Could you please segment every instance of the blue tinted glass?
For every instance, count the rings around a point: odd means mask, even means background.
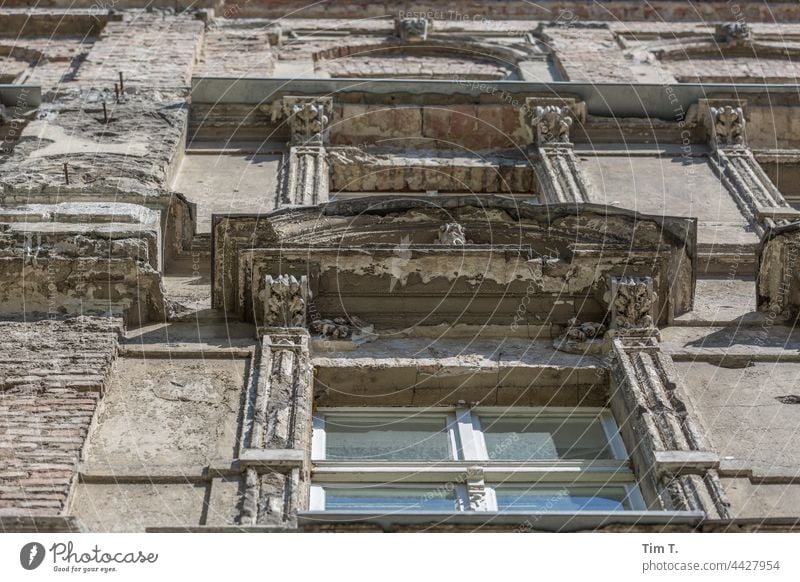
[[[438,487],[424,488],[376,487],[350,488],[325,487],[325,509],[329,511],[372,510],[390,512],[436,511],[445,512],[451,512],[458,509],[457,497],[453,489],[443,485]]]
[[[605,487],[601,488],[585,487],[537,487],[533,488],[513,487],[497,487],[496,492],[498,510],[541,512],[554,511],[616,511],[630,509],[625,489],[621,487]]]
[[[613,455],[599,417],[589,417],[579,416],[556,418],[551,416],[527,417],[509,415],[501,416],[480,415],[489,459],[504,460],[529,461],[559,459],[611,459]]]
[[[381,460],[404,461],[436,461],[451,460],[451,456],[445,416],[421,416],[405,415],[365,417],[341,415],[326,415],[325,422],[326,444],[326,460]]]

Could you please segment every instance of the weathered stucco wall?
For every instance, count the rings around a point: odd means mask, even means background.
[[[118,361],[99,415],[97,427],[87,444],[86,463],[91,468],[106,467],[112,471],[117,467],[148,473],[155,466],[204,466],[215,461],[231,460],[235,457],[247,360],[200,360],[196,359],[164,360],[124,358]]]
[[[34,8],[15,0],[0,8],[0,75],[4,81],[42,86],[41,106],[2,93],[0,181],[0,516],[54,518],[43,529],[76,527],[75,516],[94,532],[191,527],[294,527],[309,498],[311,414],[314,405],[442,405],[613,406],[652,510],[697,509],[714,519],[797,517],[800,499],[794,430],[800,423],[798,341],[790,332],[800,306],[795,257],[798,218],[779,190],[793,193],[800,136],[797,96],[784,89],[722,88],[677,107],[683,81],[792,82],[800,56],[800,5],[796,2],[537,2],[323,2],[299,8],[289,0],[202,1],[191,10],[124,10],[146,0],[123,0],[101,14],[87,1],[46,0]],[[192,102],[192,76],[248,78],[250,95],[223,90],[216,103]],[[607,106],[572,92],[568,83],[651,83],[620,90]],[[564,84],[508,93],[499,80],[561,80]],[[429,17],[427,38],[413,38],[394,17]],[[304,294],[280,294],[284,274],[306,276]],[[638,99],[673,114],[644,117],[630,104]],[[371,331],[353,339],[359,316]],[[360,83],[373,75],[389,81]]]

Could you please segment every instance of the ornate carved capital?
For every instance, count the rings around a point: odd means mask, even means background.
[[[656,302],[658,296],[653,289],[653,281],[651,277],[611,277],[611,294],[612,326],[618,329],[652,329],[653,325],[652,309]]]
[[[325,134],[333,112],[333,103],[331,97],[300,97],[288,96],[283,98],[281,106],[281,113],[288,121],[291,133],[291,145],[312,145],[323,146],[325,139]]]
[[[543,106],[538,106],[534,108],[532,118],[532,132],[535,138],[536,144],[541,146],[551,144],[570,144],[569,131],[573,123],[573,119],[571,110],[568,106],[548,105]]]
[[[454,246],[466,245],[465,229],[460,223],[446,223],[440,227],[437,237],[436,242],[438,244]]]
[[[737,22],[718,24],[715,30],[715,36],[718,41],[731,45],[746,45],[752,43],[752,32],[747,22]]]
[[[423,41],[427,39],[428,32],[432,27],[432,22],[425,18],[397,18],[395,21],[395,35],[403,40],[410,41]]]
[[[306,307],[308,299],[308,284],[306,275],[298,279],[291,275],[281,275],[276,277],[266,276],[265,321],[266,326],[281,327],[306,327]]]
[[[746,123],[744,111],[741,106],[725,105],[720,106],[709,106],[707,126],[711,143],[715,148],[726,147],[745,146],[745,127]]]

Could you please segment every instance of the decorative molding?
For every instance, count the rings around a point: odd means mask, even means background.
[[[433,22],[425,18],[395,18],[395,35],[401,39],[407,41],[423,41],[427,40],[429,30],[433,29]]]
[[[640,484],[653,493],[664,510],[704,511],[709,519],[730,519],[729,505],[716,473],[719,458],[708,452],[709,448],[696,426],[692,409],[670,356],[662,351],[655,336],[623,336],[611,339],[610,361],[612,384],[610,403],[616,417],[626,419],[622,434],[637,445],[632,454]]]
[[[309,349],[309,336],[306,330],[266,329],[261,339],[261,349],[257,355],[249,382],[242,427],[242,466],[245,472],[245,486],[239,522],[246,525],[269,525],[279,527],[294,527],[298,510],[305,508],[310,480],[310,454],[312,430],[313,374]],[[246,462],[250,458],[259,462]]]
[[[308,281],[306,276],[301,276],[299,280],[294,276],[285,274],[276,277],[266,276],[265,299],[265,325],[276,327],[306,327],[306,309],[308,298]]]
[[[436,244],[455,246],[465,245],[467,242],[464,228],[461,224],[453,222],[455,223],[447,223],[441,226],[437,235]]]
[[[289,205],[314,205],[327,202],[329,198],[329,170],[326,153],[327,130],[333,115],[333,101],[331,97],[306,96],[286,96],[268,106],[263,106],[262,110],[271,112],[272,122],[285,118],[290,130],[290,150],[288,158],[280,169],[280,184],[278,191],[277,207]]]
[[[713,152],[709,159],[710,165],[730,194],[743,214],[747,218],[757,235],[763,235],[770,222],[764,219],[765,209],[776,209],[791,210],[791,207],[760,165],[746,143],[746,104],[741,100],[713,100],[699,100],[698,111],[701,122],[705,124],[706,133]]]
[[[625,277],[611,277],[611,294],[612,326],[616,329],[652,329],[654,320],[652,310],[658,299],[657,294],[653,288],[653,281],[651,277]]]
[[[288,164],[282,170],[283,177],[279,195],[278,206],[294,205],[307,206],[323,203],[329,201],[329,168],[325,148],[318,146],[294,146],[290,148]]]

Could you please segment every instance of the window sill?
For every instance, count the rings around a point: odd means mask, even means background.
[[[638,525],[642,526],[663,525],[680,525],[695,526],[705,519],[705,513],[696,511],[627,511],[605,512],[542,512],[538,513],[520,512],[478,512],[472,511],[452,513],[428,512],[407,512],[388,514],[366,510],[345,512],[319,511],[301,512],[298,516],[298,525],[302,526],[339,524],[348,525],[359,523],[376,525],[385,530],[390,530],[396,526],[414,525],[449,526],[494,526],[506,527],[511,531],[533,531],[570,532],[590,530],[612,525]]]

